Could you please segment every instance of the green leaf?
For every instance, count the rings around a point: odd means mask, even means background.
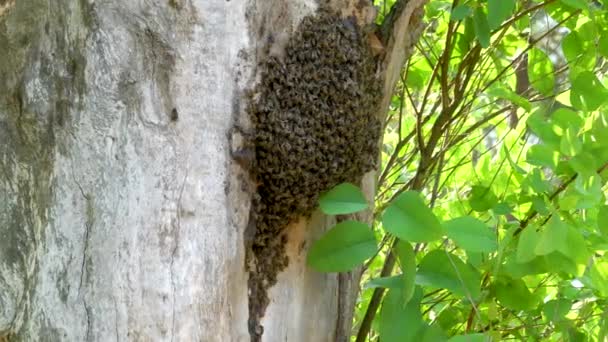
[[[565,5],[578,9],[585,10],[587,10],[588,9],[588,5],[586,1],[587,0],[561,0],[559,1]]]
[[[572,304],[570,300],[562,299],[555,299],[557,300],[552,300],[544,304],[543,311],[544,315],[546,316],[548,320],[552,321],[557,322],[564,320],[566,315],[570,310]]]
[[[490,337],[484,334],[480,333],[474,333],[476,334],[472,334],[460,335],[454,336],[449,339],[448,342],[485,342],[490,341]]]
[[[597,231],[601,233],[603,237],[608,238],[608,206],[604,205],[600,205],[597,217]]]
[[[464,55],[470,50],[471,44],[475,38],[474,29],[473,19],[471,17],[467,17],[464,21],[464,32],[462,33],[457,32],[456,34],[457,40],[456,44],[457,50],[460,55]]]
[[[576,129],[573,127],[568,127],[565,131],[561,139],[560,149],[563,154],[570,157],[574,156],[578,154],[582,151],[582,143],[578,137]]]
[[[407,305],[403,305],[403,292],[399,289],[389,289],[383,301],[381,310],[378,319],[378,331],[380,336],[380,340],[384,342],[403,342],[416,341],[416,337],[419,331],[424,328],[424,324],[422,320],[422,315],[420,311],[420,303],[422,296],[422,291],[419,287],[415,292],[414,296]]]
[[[464,313],[466,309],[460,306],[447,306],[444,310],[443,309],[437,318],[436,321],[444,330],[448,331],[465,320],[468,315],[468,312]]]
[[[511,213],[512,213],[513,209],[509,204],[509,203],[502,202],[497,204],[492,208],[492,209],[495,214],[498,215],[507,215]]]
[[[511,167],[515,173],[516,178],[519,180],[521,179],[521,176],[526,174],[526,171],[516,163],[515,162],[511,156],[509,149],[508,149],[504,144],[502,149]]]
[[[515,257],[510,257],[504,266],[504,273],[508,275],[513,278],[519,278],[524,276],[529,275],[543,274],[549,272],[549,266],[545,257],[537,257],[531,261],[524,263],[520,263],[516,262]]]
[[[569,276],[578,276],[581,274],[582,268],[578,267],[574,261],[558,251],[556,251],[544,256],[547,266],[550,273],[557,274],[561,274]]]
[[[570,101],[575,108],[585,111],[593,111],[597,109],[608,100],[608,91],[594,73],[590,71],[584,71],[579,73],[572,83],[572,86],[570,94]]]
[[[480,44],[483,48],[487,48],[490,44],[490,28],[488,23],[488,19],[486,15],[481,7],[477,7],[474,11],[473,18],[474,27],[476,36]]]
[[[545,115],[545,112],[542,110],[537,110],[527,119],[526,124],[546,145],[555,149],[559,149],[560,142],[560,138],[554,131],[552,123],[548,119]]]
[[[513,91],[503,86],[497,85],[487,90],[487,94],[492,97],[505,99],[514,104],[524,109],[528,112],[532,110],[532,106],[529,101],[525,98],[519,95]],[[501,1],[503,0],[496,0]]]
[[[400,265],[402,271],[403,283],[403,297],[404,305],[408,303],[412,297],[414,293],[415,286],[416,266],[415,253],[413,248],[410,243],[403,241],[399,241],[396,247],[396,252]]]
[[[367,208],[368,204],[361,190],[355,185],[348,183],[342,183],[321,196],[319,200],[320,208],[325,214],[332,215],[339,215],[348,214],[360,211]]]
[[[601,296],[608,296],[608,260],[595,260],[594,264],[589,271],[589,276],[591,283],[595,290],[599,292]]]
[[[537,255],[544,255],[550,258],[553,264],[558,264],[554,258],[562,259],[555,255],[554,252],[557,252],[575,264],[583,264],[587,262],[589,255],[584,239],[581,233],[558,218],[553,216],[547,223],[542,232],[538,243],[534,250]],[[569,265],[565,265],[571,273],[576,273],[571,271]]]
[[[573,261],[578,264],[585,264],[588,262],[590,255],[586,245],[585,239],[579,230],[571,226],[568,226],[567,237],[568,242],[566,251],[561,251],[564,255]]]
[[[572,127],[575,131],[579,131],[583,127],[584,121],[582,117],[576,112],[570,109],[566,108],[560,108],[551,114],[552,121],[564,130]]]
[[[479,185],[474,185],[476,186],[472,186],[471,191],[469,195],[469,203],[472,209],[478,212],[486,211],[494,207],[498,203],[498,199],[491,190],[490,188]]]
[[[581,176],[586,177],[590,177],[596,174],[596,171],[599,166],[598,165],[595,157],[589,153],[583,152],[573,157],[568,161],[568,165],[572,167],[573,170]]]
[[[564,54],[568,61],[571,68],[576,67],[586,69],[593,69],[596,59],[595,43],[591,41],[585,41],[575,30],[562,39],[562,47]]]
[[[364,289],[373,288],[388,288],[403,289],[404,285],[403,278],[403,274],[398,275],[387,277],[381,277],[372,279],[364,285]]]
[[[532,198],[531,200],[533,209],[537,211],[540,215],[546,215],[550,214],[550,211],[545,200],[544,196],[540,195],[542,196],[537,196]],[[535,169],[536,172],[539,169]]]
[[[519,279],[514,279],[502,277],[495,284],[494,288],[497,300],[504,306],[513,310],[529,310],[533,309],[537,306],[539,301],[537,297],[532,294],[523,280]]]
[[[535,167],[526,179],[526,184],[529,184],[535,192],[539,194],[547,193],[552,190],[551,184],[543,179],[543,175],[541,170]]]
[[[389,206],[384,213],[382,222],[385,229],[387,231],[403,240],[415,242],[428,242],[439,239],[444,234],[440,223],[431,210],[425,205],[418,192],[412,191],[407,191],[398,196]]]
[[[589,243],[591,251],[608,251],[608,239],[605,237],[601,235],[591,233],[587,238],[586,238]]]
[[[602,189],[602,185],[601,177],[595,173],[587,176],[583,174],[579,174],[579,176],[575,179],[573,188],[570,188],[566,191],[567,195],[578,197],[575,209],[588,209],[596,207],[604,202],[604,193]]]
[[[556,168],[559,160],[559,154],[550,147],[545,144],[536,144],[531,147],[528,151],[526,156],[526,160],[529,164],[547,167],[554,169]]]
[[[488,0],[488,21],[490,29],[493,30],[497,28],[501,25],[503,21],[510,17],[515,7],[515,0]]]
[[[442,250],[434,250],[425,255],[420,263],[416,277],[416,283],[420,285],[436,288],[444,288],[449,290],[456,295],[469,297],[473,299],[479,298],[481,278],[479,272],[469,265],[465,264],[460,258],[455,255]]]
[[[552,95],[554,91],[555,79],[552,62],[546,54],[541,50],[537,48],[534,48],[530,50],[528,58],[528,75],[531,86],[542,94],[546,96]]]
[[[472,8],[466,5],[459,5],[452,9],[450,20],[459,21],[467,17],[471,16],[472,12]]]
[[[408,69],[406,84],[409,88],[414,89],[422,89],[426,82],[425,77],[428,72],[427,70],[423,70],[419,68],[413,67],[412,67]],[[396,108],[398,108],[397,105]]]
[[[444,228],[447,233],[447,236],[451,239],[460,247],[470,252],[493,252],[497,250],[497,238],[495,232],[490,229],[486,224],[470,216],[457,218],[444,223]]]
[[[557,218],[554,215],[548,222],[542,232],[538,243],[535,249],[536,255],[547,255],[555,251],[564,251],[568,249],[567,243],[568,229],[567,225]]]
[[[608,57],[608,34],[605,32],[600,38],[598,44],[598,50],[603,57]]]
[[[438,324],[434,324],[429,326],[424,326],[418,333],[416,339],[417,342],[443,342],[447,341],[447,337],[445,333]]]
[[[372,231],[366,224],[355,221],[345,221],[338,224],[328,231],[318,240],[313,244],[308,254],[308,265],[320,272],[340,272],[347,271],[359,265],[364,261],[374,255],[378,249],[376,240]]]
[[[540,233],[536,231],[534,227],[528,225],[522,232],[519,238],[516,254],[516,261],[519,263],[525,263],[533,261],[537,256],[534,251],[540,239]]]

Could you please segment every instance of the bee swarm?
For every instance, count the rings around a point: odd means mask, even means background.
[[[250,333],[259,337],[262,331],[259,321],[268,303],[266,290],[276,282],[277,274],[287,266],[285,227],[299,217],[310,215],[317,205],[319,195],[336,185],[346,181],[358,183],[365,172],[372,170],[376,164],[381,126],[376,114],[381,92],[381,82],[376,75],[376,64],[369,49],[367,39],[353,19],[342,18],[322,8],[316,15],[304,18],[298,29],[288,41],[283,57],[269,56],[261,68],[261,80],[253,93],[248,110],[254,125],[255,160],[253,169],[259,185],[253,201],[253,211],[257,228],[250,253],[253,260],[249,277],[250,300]]]

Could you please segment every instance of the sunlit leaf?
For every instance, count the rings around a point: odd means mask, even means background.
[[[486,211],[494,207],[498,202],[498,200],[495,195],[490,188],[479,185],[474,185],[476,186],[472,186],[471,191],[469,197],[469,203],[472,209],[478,212]]]
[[[321,196],[319,200],[320,209],[326,214],[331,215],[339,215],[353,213],[367,208],[368,204],[361,190],[355,185],[348,183],[342,183]]]
[[[562,136],[560,147],[561,152],[565,155],[571,157],[576,155],[582,151],[582,143],[578,137],[576,131],[574,127],[568,127]]]
[[[463,296],[474,299],[480,295],[480,285],[481,277],[478,271],[469,265],[465,264],[460,258],[453,254],[440,250],[434,250],[425,255],[420,263],[416,279],[417,284],[428,286],[435,288],[445,288],[457,295]]]
[[[552,300],[544,304],[543,311],[546,318],[551,321],[558,322],[563,320],[568,312],[569,312],[572,305],[571,301],[564,299],[558,299],[556,300]]]
[[[583,127],[584,121],[582,117],[576,112],[570,109],[566,108],[560,108],[551,114],[553,123],[554,122],[564,130],[570,128],[576,131],[579,131]]]
[[[548,222],[542,231],[539,241],[535,248],[536,255],[546,255],[556,251],[564,251],[568,250],[568,226],[556,217],[552,217]]]
[[[559,1],[565,5],[570,6],[577,9],[581,9],[583,10],[588,9],[588,3],[585,1],[587,0],[561,0]]]
[[[444,228],[447,233],[448,237],[452,239],[459,247],[471,252],[494,252],[497,248],[497,238],[495,232],[490,229],[486,224],[470,216],[465,216],[448,221],[444,223]]]
[[[443,230],[440,223],[431,210],[423,201],[418,193],[413,191],[407,191],[398,196],[389,206],[386,210],[383,216],[383,225],[385,230],[406,241],[419,242],[429,242],[440,238],[443,234]]]
[[[350,270],[375,254],[377,250],[377,243],[374,235],[372,231],[366,224],[355,221],[345,221],[339,223],[327,232],[318,240],[314,242],[308,254],[308,265],[318,271],[325,272],[341,272]]]
[[[514,310],[530,310],[536,307],[540,299],[533,295],[526,285],[524,281],[520,279],[500,278],[495,285],[496,299],[504,306]]]
[[[598,259],[594,263],[591,267],[589,272],[589,276],[592,284],[595,289],[603,296],[608,296],[608,260]]]
[[[531,112],[532,106],[529,101],[525,98],[519,95],[513,91],[503,86],[495,86],[490,88],[487,92],[490,96],[507,100],[516,105],[526,110]],[[496,0],[501,1],[503,0]]]
[[[490,337],[485,334],[479,333],[474,333],[476,334],[472,334],[460,335],[454,336],[447,341],[449,342],[486,342],[490,340],[489,338]]]
[[[538,144],[533,146],[529,149],[526,157],[526,161],[531,164],[541,166],[548,167],[552,169],[556,168],[559,158],[559,154],[554,150],[548,146],[544,144]]]
[[[601,105],[608,101],[608,91],[596,76],[591,71],[584,71],[579,73],[575,80],[573,80],[570,95],[570,100],[573,106],[580,110],[589,111],[596,110]]]
[[[542,110],[536,110],[526,121],[527,127],[549,147],[556,149],[559,149],[560,141],[560,137],[555,132],[554,127],[552,123],[546,115],[546,113]]]
[[[601,54],[604,57],[608,57],[608,34],[605,32],[599,39],[598,46],[598,50]]]
[[[599,209],[597,217],[597,229],[604,237],[608,238],[608,206],[604,205],[600,205],[598,209]]]
[[[542,94],[548,96],[554,93],[555,78],[553,64],[547,55],[541,50],[537,48],[534,48],[530,50],[528,57],[528,75],[531,86]]]
[[[562,48],[569,63],[573,68],[575,67],[587,69],[588,68],[593,68],[596,61],[595,43],[592,41],[586,41],[576,32],[572,32],[562,39]]]
[[[501,25],[503,21],[510,17],[515,7],[515,0],[488,0],[488,21],[490,29],[493,30],[497,28]]]
[[[533,261],[537,256],[534,251],[540,239],[540,233],[536,231],[535,227],[529,226],[524,229],[521,234],[518,241],[516,256],[517,263],[525,263]]]

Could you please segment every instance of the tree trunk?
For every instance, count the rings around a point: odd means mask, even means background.
[[[246,93],[259,79],[259,64],[272,52],[263,49],[289,37],[303,18],[318,8],[315,0],[160,0],[152,1],[0,0],[0,336],[16,341],[250,341],[250,295],[246,260],[251,201],[255,189],[247,166],[232,157],[247,141],[247,130],[251,129]],[[264,341],[343,341],[348,337],[359,274],[319,274],[305,267],[306,249],[333,221],[317,212],[310,217],[302,217],[288,227],[285,251],[290,261],[267,293],[270,302],[260,320]],[[402,65],[412,38],[392,32],[407,30],[410,17],[425,1],[404,1],[400,27],[387,34],[380,76]],[[377,113],[384,113],[396,79],[383,76],[385,92]],[[331,4],[347,13],[360,1],[340,0]],[[365,184],[368,195],[373,194],[373,173],[367,173]]]

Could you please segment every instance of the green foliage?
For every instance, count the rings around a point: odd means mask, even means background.
[[[366,262],[362,278],[363,288],[355,312],[353,341],[605,341],[608,334],[608,204],[606,200],[608,168],[608,7],[584,0],[517,1],[513,0],[431,0],[425,8],[425,21],[429,24],[404,70],[391,101],[386,124],[372,226],[350,223],[358,228],[347,230],[342,222],[313,245],[308,262],[322,272],[349,269]],[[321,209],[328,214],[350,213],[368,208],[363,196],[353,185],[342,186],[321,197]],[[375,1],[381,9],[379,24],[395,1]],[[371,300],[373,292],[382,298],[378,305]],[[366,246],[363,252],[353,247],[360,241]],[[352,234],[358,238],[340,238],[339,234]]]
[[[402,272],[402,292],[404,305],[409,302],[414,294],[415,287],[416,267],[415,253],[410,243],[399,241],[395,248]]]
[[[360,211],[367,208],[368,204],[361,190],[353,184],[347,183],[342,183],[321,196],[319,200],[319,204],[322,211],[326,214],[331,215],[348,214]]]
[[[377,243],[374,235],[367,225],[356,221],[345,221],[338,224],[322,236],[311,248],[308,255],[308,264],[316,270],[326,272],[338,272],[347,271],[363,262],[374,254],[377,249]]]
[[[481,46],[485,48],[490,45],[490,27],[488,22],[488,18],[486,14],[480,6],[474,10],[473,16],[473,20],[475,32],[477,38]]]
[[[427,242],[439,239],[443,231],[440,223],[433,213],[424,203],[417,192],[411,191],[407,191],[398,196],[390,205],[384,213],[382,223],[387,232],[391,233],[398,237],[407,241],[420,242]]]
[[[468,297],[472,301],[480,296],[480,274],[475,268],[468,264],[466,264],[457,256],[444,250],[435,250],[426,254],[419,264],[417,275],[417,283],[436,289],[446,289],[458,296]]]
[[[419,333],[423,328],[422,315],[420,311],[420,304],[422,297],[422,292],[419,287],[412,299],[406,304],[403,303],[403,289],[390,289],[384,300],[382,309],[378,318],[379,322],[378,326],[380,340],[390,342],[399,342],[416,341]]]
[[[461,20],[472,15],[473,11],[470,6],[464,5],[458,5],[452,9],[451,16],[451,20]]]
[[[528,76],[533,87],[542,94],[548,96],[552,95],[555,87],[555,79],[554,66],[548,55],[545,52],[538,48],[532,48],[528,56],[529,63],[528,66]]]
[[[452,219],[444,224],[444,227],[447,232],[448,237],[452,239],[457,246],[469,252],[493,252],[497,250],[496,234],[487,226],[482,222],[475,218],[468,216]]]
[[[493,30],[498,28],[504,21],[510,17],[515,7],[515,0],[488,0],[488,19],[490,27]]]

